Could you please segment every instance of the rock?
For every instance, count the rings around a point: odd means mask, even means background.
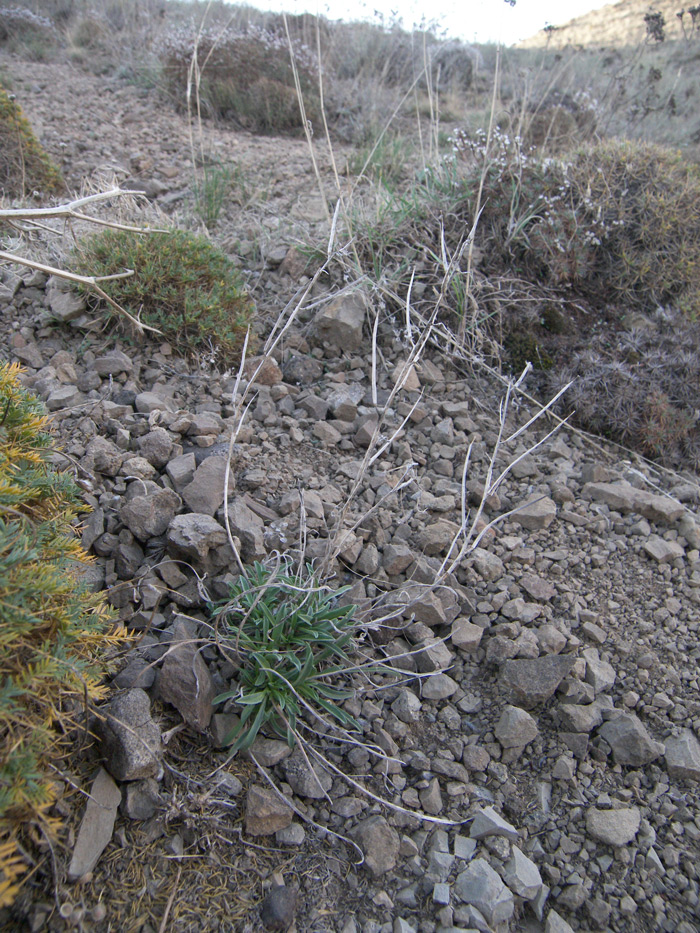
[[[275,791],[270,788],[257,785],[251,785],[248,790],[246,802],[246,832],[252,835],[272,835],[278,831],[287,827],[291,824],[293,816],[293,810],[281,800]]]
[[[539,870],[534,862],[525,855],[517,846],[513,846],[511,856],[503,871],[503,879],[513,893],[529,901],[534,900],[542,890],[543,884]]]
[[[540,577],[530,573],[524,573],[519,581],[520,586],[534,599],[538,601],[546,602],[552,599],[556,594],[556,590],[554,586]]]
[[[420,643],[421,650],[414,655],[418,671],[422,673],[435,672],[439,672],[449,668],[453,661],[453,655],[442,640],[435,639],[427,639]]]
[[[500,680],[522,706],[528,709],[544,702],[552,696],[561,682],[571,671],[576,659],[571,655],[550,655],[535,659],[526,659],[506,660],[501,667]]]
[[[494,808],[489,806],[478,811],[472,822],[470,830],[470,838],[479,839],[489,836],[501,836],[506,838],[513,842],[517,842],[519,837],[517,830],[494,810]]]
[[[437,777],[430,781],[428,787],[420,791],[419,796],[421,806],[424,812],[433,815],[437,815],[441,813],[444,806],[440,789],[440,784]]]
[[[557,507],[553,500],[545,496],[535,496],[527,499],[520,505],[512,516],[512,521],[518,523],[524,528],[530,530],[547,529],[557,515]]]
[[[620,764],[639,767],[649,763],[664,754],[664,745],[653,740],[645,727],[635,714],[623,713],[616,718],[609,720],[600,727],[598,734],[610,745],[615,761]]]
[[[357,291],[340,295],[319,311],[315,317],[312,325],[314,334],[318,341],[331,344],[340,350],[353,352],[361,349],[363,328],[366,311],[366,305],[364,297]]]
[[[133,363],[130,357],[121,351],[117,350],[113,350],[100,357],[95,358],[91,365],[93,370],[101,377],[114,376],[124,373],[133,373]]]
[[[158,776],[160,772],[161,735],[159,727],[151,718],[149,697],[141,688],[133,688],[112,698],[104,709],[104,718],[99,725],[102,741],[102,752],[106,760],[106,767],[117,780],[124,781]]]
[[[200,732],[205,732],[209,725],[213,710],[214,688],[210,672],[200,653],[198,641],[191,638],[187,626],[181,622],[175,622],[174,643],[165,656],[158,680],[158,691],[161,698],[175,707],[188,725]]]
[[[490,582],[500,579],[504,572],[504,565],[500,558],[487,550],[482,548],[475,548],[471,556],[472,563],[477,572],[485,581]]]
[[[639,490],[625,482],[621,483],[589,482],[584,485],[581,491],[581,497],[587,499],[607,505],[612,510],[623,513],[633,511]]]
[[[387,574],[392,575],[396,575],[402,572],[410,566],[415,561],[415,556],[411,548],[403,544],[389,544],[384,547],[382,558],[382,565]]]
[[[614,684],[616,679],[616,673],[612,665],[599,659],[597,648],[584,649],[582,654],[586,661],[586,665],[585,682],[592,686],[596,694],[610,690]]]
[[[149,490],[148,494],[133,496],[124,502],[119,513],[122,521],[135,537],[142,541],[146,541],[152,537],[161,535],[165,533],[182,503],[180,498],[172,489],[156,487],[153,491]],[[144,483],[139,482],[134,484],[138,489]]]
[[[134,406],[137,412],[149,414],[155,411],[161,411],[170,412],[175,411],[176,405],[172,399],[162,397],[154,392],[142,392],[137,395],[134,400]]]
[[[76,386],[68,385],[63,385],[52,390],[47,397],[45,401],[46,408],[51,412],[54,412],[73,407],[81,401],[82,395]]]
[[[287,758],[292,754],[292,750],[287,742],[277,739],[268,739],[258,735],[254,740],[247,752],[248,757],[253,758],[263,767],[272,767]]]
[[[114,443],[103,437],[94,437],[88,444],[85,455],[80,463],[89,471],[96,471],[110,477],[117,476],[124,459],[124,454]]]
[[[560,706],[556,713],[560,725],[566,732],[583,733],[589,733],[600,725],[602,721],[602,714],[601,709],[596,703],[584,705],[567,703]]]
[[[550,910],[545,925],[545,933],[574,933],[573,929],[555,910]]]
[[[437,673],[422,682],[422,698],[437,701],[446,699],[453,695],[458,689],[458,685],[449,675],[441,673]]]
[[[68,871],[68,881],[77,881],[93,869],[112,836],[117,810],[121,800],[121,794],[113,778],[101,767],[92,785],[87,801],[86,809],[81,822]]]
[[[131,782],[125,785],[121,809],[123,814],[130,819],[143,821],[151,818],[162,804],[157,783],[153,778]]]
[[[370,872],[376,877],[392,870],[397,862],[400,845],[399,835],[382,815],[374,815],[360,822],[351,832],[351,836],[356,840],[364,855],[365,859],[364,863]]]
[[[86,310],[87,306],[85,297],[72,289],[63,287],[68,283],[60,282],[56,277],[51,276],[46,288],[46,302],[53,316],[65,323],[75,320],[81,316]]]
[[[674,541],[668,541],[657,535],[652,535],[644,541],[642,546],[646,553],[660,564],[672,563],[675,559],[683,557],[685,552],[681,545]]]
[[[463,903],[470,904],[477,908],[491,925],[503,924],[510,920],[514,911],[514,897],[498,875],[485,859],[477,858],[466,869],[457,876],[455,883],[455,893]]]
[[[242,556],[244,560],[250,562],[263,559],[267,554],[264,542],[264,525],[262,519],[250,509],[242,497],[236,497],[227,505],[227,512],[232,534],[240,539],[242,548]],[[223,525],[223,508],[218,514]]]
[[[283,364],[282,370],[285,381],[293,385],[308,385],[316,382],[322,378],[323,374],[323,364],[312,357],[293,353]]]
[[[247,359],[244,367],[243,374],[248,381],[253,382],[259,385],[268,386],[278,385],[283,379],[282,371],[276,361],[270,357],[257,356]]]
[[[673,779],[700,780],[700,745],[693,731],[689,729],[683,729],[678,736],[671,736],[666,740],[665,757],[668,774]]]
[[[613,846],[620,846],[627,845],[635,836],[640,828],[641,814],[637,807],[605,810],[590,808],[586,813],[586,832],[593,838],[602,843]]]
[[[300,748],[296,748],[292,755],[284,760],[283,766],[287,781],[294,792],[303,797],[314,799],[325,798],[333,783],[332,777],[317,765],[310,765]]]
[[[166,472],[173,484],[176,491],[181,494],[183,489],[193,480],[196,467],[196,459],[194,453],[190,453],[181,455],[170,460],[166,467]]]
[[[181,555],[186,558],[203,561],[207,558],[210,550],[219,547],[228,541],[225,529],[211,516],[201,513],[191,513],[176,516],[171,522],[167,530],[167,541],[169,546],[177,555]]]
[[[139,438],[138,442],[139,452],[150,464],[159,469],[165,466],[169,461],[173,446],[172,440],[167,431],[162,428],[156,428]]]
[[[669,496],[655,494],[642,490],[636,490],[635,503],[635,510],[648,520],[657,523],[672,524],[682,518],[686,511],[683,505]]]
[[[217,510],[222,506],[224,499],[226,474],[228,467],[228,458],[213,456],[205,459],[195,471],[190,482],[182,488],[181,493],[183,499],[193,512],[214,516]],[[235,488],[233,473],[229,475],[229,494]]]
[[[287,931],[292,924],[296,908],[297,898],[297,890],[283,885],[277,885],[272,887],[263,900],[260,910],[260,917],[265,929],[272,931]]]
[[[478,648],[483,636],[484,629],[462,618],[455,620],[452,626],[451,635],[451,641],[453,646],[466,652],[470,652],[474,651]]]
[[[443,520],[428,525],[419,532],[417,536],[417,544],[426,556],[433,556],[444,553],[452,543],[457,535],[460,527],[454,522]]]
[[[408,723],[415,723],[419,721],[422,703],[413,691],[405,687],[399,690],[397,698],[393,702],[391,706],[392,711],[401,722]]]
[[[503,748],[517,748],[524,747],[536,738],[539,732],[536,722],[532,716],[520,708],[513,706],[506,706],[494,730],[495,735]]]

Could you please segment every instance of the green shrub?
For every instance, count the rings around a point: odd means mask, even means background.
[[[306,576],[285,568],[269,569],[258,562],[231,586],[228,599],[210,607],[219,638],[223,639],[227,655],[240,659],[237,687],[216,697],[215,703],[233,699],[242,709],[239,727],[227,738],[236,750],[250,746],[261,728],[267,725],[293,745],[301,717],[309,711],[322,719],[327,714],[345,727],[357,727],[352,717],[336,704],[353,696],[353,691],[336,685],[351,665],[347,652],[351,645],[355,627],[354,606],[338,605],[338,597],[348,588],[333,591],[319,585],[310,567]]]
[[[78,269],[85,274],[99,276],[134,270],[133,276],[102,283],[103,288],[111,298],[145,323],[161,330],[166,338],[183,352],[215,351],[223,364],[236,363],[254,307],[243,286],[238,271],[231,261],[205,238],[179,230],[141,234],[118,230],[108,230],[82,242],[78,259]]]
[[[65,186],[59,171],[40,145],[20,107],[8,93],[0,87],[0,193],[11,198],[30,195],[37,191],[52,194],[63,192]]]
[[[29,866],[21,855],[36,824],[50,837],[58,826],[47,812],[54,797],[54,776],[49,768],[67,754],[66,734],[74,727],[73,715],[86,701],[103,699],[101,681],[108,667],[106,647],[110,640],[124,638],[119,632],[107,634],[109,619],[102,596],[89,593],[80,585],[76,566],[89,560],[77,541],[72,527],[79,501],[79,491],[70,475],[54,471],[47,461],[52,447],[41,403],[20,388],[17,365],[0,365],[0,907],[11,903]]]
[[[23,7],[0,7],[0,45],[5,51],[20,52],[33,61],[44,61],[50,58],[53,49],[60,44],[60,37],[52,21],[47,17]]]
[[[233,121],[245,129],[263,133],[281,133],[300,130],[303,126],[286,37],[279,33],[250,25],[246,30],[204,31],[197,39],[197,61],[201,71],[199,90],[200,104],[204,113]],[[181,109],[187,105],[188,78],[196,42],[188,30],[174,30],[165,37],[157,51],[163,68],[163,77],[170,94]],[[299,42],[291,40],[307,116],[312,121],[320,118],[317,63],[312,53]],[[192,106],[196,106],[193,95]]]

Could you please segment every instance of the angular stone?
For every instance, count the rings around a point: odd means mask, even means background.
[[[612,510],[623,513],[633,511],[639,490],[625,482],[619,483],[589,482],[584,485],[581,491],[581,497],[587,499],[607,505]]]
[[[583,656],[586,660],[586,665],[585,682],[589,684],[593,687],[596,694],[610,690],[614,684],[616,679],[616,673],[613,667],[607,662],[600,660],[596,649],[584,649]]]
[[[243,497],[235,497],[226,508],[232,534],[240,539],[242,547],[242,555],[245,560],[249,561],[262,560],[267,554],[264,543],[264,524],[261,518],[250,509]],[[223,508],[217,515],[224,524]]]
[[[554,910],[550,910],[545,925],[545,933],[574,933],[573,928]]]
[[[257,356],[247,359],[244,368],[243,374],[248,381],[259,385],[270,386],[277,385],[282,382],[283,378],[281,369],[275,360],[270,357]]]
[[[552,696],[561,682],[571,672],[576,659],[571,655],[550,655],[541,658],[508,660],[501,667],[500,680],[510,691],[519,704],[528,709],[544,702]]]
[[[609,720],[600,727],[598,734],[610,745],[615,761],[620,764],[639,767],[649,763],[664,754],[664,745],[653,740],[643,723],[632,713],[623,713],[616,718]]]
[[[293,818],[293,811],[288,805],[284,803],[273,789],[257,785],[251,785],[248,790],[246,801],[246,832],[252,835],[271,835],[289,826]]]
[[[176,622],[174,629],[174,643],[165,656],[158,680],[158,691],[161,698],[175,707],[186,722],[199,732],[204,732],[208,728],[213,710],[214,689],[211,674],[199,651],[199,645],[191,638],[187,626],[182,622]]]
[[[388,544],[383,548],[382,565],[387,574],[392,576],[401,573],[414,562],[415,556],[411,548],[406,545],[400,544]]]
[[[477,858],[466,869],[457,876],[455,883],[455,893],[463,903],[470,904],[477,908],[491,925],[503,924],[509,921],[514,911],[514,897],[496,872],[484,858]]]
[[[533,530],[548,528],[556,516],[557,508],[553,500],[545,496],[528,497],[519,507],[512,517],[512,521],[519,523],[524,529]]]
[[[272,931],[285,931],[289,929],[294,919],[297,901],[297,890],[284,885],[274,885],[264,899],[260,908],[260,918],[265,929]]]
[[[484,629],[470,622],[466,619],[456,619],[452,626],[451,635],[451,641],[453,646],[467,652],[475,651],[479,646],[483,635]]]
[[[246,753],[247,757],[254,758],[262,767],[272,767],[287,758],[292,754],[292,749],[287,742],[277,739],[268,739],[258,735],[249,748]]]
[[[216,548],[226,543],[228,539],[224,528],[211,516],[199,512],[176,516],[171,522],[167,530],[167,543],[177,553],[189,558],[202,561],[206,559],[211,549]]]
[[[673,779],[680,779],[700,781],[700,745],[693,731],[689,729],[683,729],[678,736],[671,736],[666,740],[665,757],[668,774]]]
[[[159,469],[163,467],[168,463],[173,447],[173,442],[167,431],[162,428],[156,428],[139,438],[138,445],[140,454],[154,466]]]
[[[536,738],[539,732],[536,722],[532,716],[520,708],[507,705],[494,729],[494,734],[503,748],[517,748],[524,747]]]
[[[103,437],[98,436],[93,438],[87,445],[86,452],[81,462],[84,467],[90,471],[94,470],[110,477],[116,476],[119,471],[124,459],[124,454],[114,443]]]
[[[343,294],[331,301],[329,305],[319,311],[313,321],[313,330],[316,337],[319,341],[330,344],[341,350],[353,352],[361,349],[363,328],[366,311],[366,303],[364,298],[358,291],[347,294]]]
[[[517,846],[513,846],[511,857],[505,866],[502,877],[512,892],[529,901],[534,900],[542,890],[543,884],[539,870],[534,862],[525,855]]]
[[[525,573],[518,581],[520,585],[528,594],[532,599],[545,602],[553,598],[556,594],[556,590],[554,586],[537,575],[529,573]]]
[[[481,577],[488,582],[492,582],[500,579],[504,572],[504,565],[500,558],[487,550],[482,548],[475,548],[470,557],[474,567]]]
[[[453,661],[453,655],[442,640],[435,639],[429,639],[421,643],[421,651],[416,653],[415,659],[418,670],[423,673],[441,671],[449,668]]]
[[[640,828],[641,814],[637,807],[605,810],[594,808],[589,808],[586,815],[586,832],[593,838],[600,842],[613,846],[622,846],[628,844],[635,836]]]
[[[175,402],[171,399],[162,397],[154,392],[141,392],[135,397],[134,406],[137,412],[148,414],[154,411],[175,411],[176,407]]]
[[[284,760],[283,766],[287,781],[295,793],[307,798],[318,799],[325,797],[333,784],[332,777],[317,765],[311,765],[298,747],[292,755]]]
[[[656,523],[672,524],[679,520],[686,512],[685,507],[679,502],[668,496],[658,495],[642,490],[636,490],[635,503],[635,510],[645,518]]]
[[[499,836],[504,837],[513,842],[517,842],[519,837],[517,829],[500,816],[494,808],[489,806],[478,811],[473,820],[470,829],[470,838],[480,839],[489,836]]]
[[[363,853],[365,859],[364,863],[369,871],[376,877],[391,871],[396,865],[398,858],[400,846],[400,839],[396,830],[380,815],[374,815],[362,821],[351,831],[350,835],[355,839]]]
[[[175,489],[179,494],[193,480],[196,467],[196,459],[194,453],[187,453],[174,458],[166,465],[166,472],[173,484]]]
[[[162,803],[159,792],[158,783],[152,778],[131,782],[125,785],[121,809],[123,814],[130,819],[137,820],[146,820],[151,818],[156,812]]]
[[[102,751],[106,761],[105,766],[117,780],[134,780],[157,776],[160,772],[161,730],[151,717],[149,696],[141,688],[133,688],[112,698],[104,710],[104,718],[98,726],[102,740]]]
[[[422,698],[437,701],[449,698],[457,691],[458,685],[453,679],[446,674],[442,673],[438,673],[422,681]]]
[[[596,704],[579,705],[579,704],[566,704],[560,706],[555,714],[562,728],[566,731],[582,733],[589,733],[600,725],[602,721],[602,713],[600,707]]]
[[[93,869],[112,836],[117,810],[121,800],[121,794],[113,779],[104,768],[100,768],[90,790],[84,815],[81,822],[68,871],[68,881],[77,881]]]
[[[428,525],[419,532],[417,536],[417,544],[426,556],[434,556],[445,552],[452,543],[459,531],[459,527],[453,522],[443,520]]]
[[[106,354],[95,359],[90,367],[101,377],[112,375],[118,375],[122,373],[131,373],[133,370],[133,363],[130,357],[121,351],[117,350],[113,350]]]
[[[52,314],[61,321],[65,323],[75,320],[85,312],[87,307],[85,297],[70,289],[66,290],[63,283],[59,283],[55,277],[51,277],[46,287],[46,298],[47,304]]]
[[[137,495],[124,502],[119,513],[122,521],[135,537],[141,541],[145,541],[152,537],[161,535],[165,533],[182,503],[180,497],[171,489],[157,487],[155,491],[150,492],[146,495]]]
[[[183,488],[181,494],[183,499],[193,512],[214,516],[216,512],[224,502],[225,482],[228,465],[227,458],[214,456],[204,460],[194,473],[191,482]],[[233,491],[234,485],[233,473],[229,475],[229,491]]]
[[[682,558],[685,552],[681,545],[674,541],[668,541],[657,535],[651,535],[649,538],[645,539],[642,546],[646,553],[660,564],[670,563],[678,558]]]
[[[46,399],[45,403],[48,411],[53,412],[72,407],[78,404],[82,398],[80,391],[74,385],[62,385],[52,390]]]
[[[420,717],[421,705],[421,701],[412,690],[405,687],[400,689],[397,697],[393,702],[391,706],[392,711],[401,722],[408,723],[417,723]]]

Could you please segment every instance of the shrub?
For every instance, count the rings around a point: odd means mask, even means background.
[[[286,36],[276,32],[250,25],[244,30],[203,31],[196,41],[197,62],[201,70],[200,103],[205,113],[235,122],[244,128],[257,132],[272,133],[300,130],[302,123]],[[162,41],[158,51],[163,68],[163,78],[178,107],[185,108],[187,100],[188,76],[195,48],[195,40],[189,31],[182,29],[170,32]],[[299,42],[291,40],[307,116],[311,121],[320,118],[320,103],[317,84],[318,70],[314,55]]]
[[[351,665],[347,653],[353,641],[355,606],[338,605],[338,598],[347,588],[333,591],[319,585],[310,567],[307,574],[295,573],[287,567],[271,569],[257,563],[231,586],[228,599],[211,607],[218,634],[226,648],[226,653],[240,660],[237,687],[216,697],[215,703],[233,699],[242,709],[240,724],[227,740],[236,749],[244,749],[250,746],[261,728],[267,725],[294,745],[300,718],[310,711],[321,719],[327,714],[343,726],[357,727],[352,717],[336,704],[353,696],[353,691],[336,685]]]
[[[59,171],[40,145],[20,107],[10,95],[0,87],[0,192],[7,197],[21,197],[39,191],[49,194],[59,193],[64,190],[64,183]]]
[[[0,46],[4,46],[8,51],[21,51],[35,61],[42,61],[48,58],[52,47],[58,43],[59,37],[54,25],[49,18],[23,7],[0,7]]]
[[[122,638],[121,633],[107,634],[108,617],[102,597],[88,592],[79,583],[78,565],[89,560],[76,539],[72,527],[79,501],[79,491],[69,474],[54,471],[48,463],[51,441],[41,403],[20,388],[17,365],[0,365],[0,906],[11,903],[27,868],[21,853],[38,825],[50,837],[57,825],[47,812],[55,793],[50,763],[57,763],[67,752],[66,734],[73,728],[74,711],[86,701],[102,699],[101,681],[107,669],[105,646],[111,638]]]
[[[532,281],[566,288],[597,303],[621,302],[645,310],[676,300],[695,310],[700,292],[700,217],[696,209],[700,193],[700,169],[683,161],[679,153],[648,144],[612,141],[584,148],[566,160],[545,159],[524,152],[519,140],[496,133],[493,146],[487,153],[484,137],[456,133],[455,145],[458,157],[467,158],[466,183],[475,192],[483,171],[486,179],[478,239],[488,247],[493,272],[510,268]]]
[[[102,276],[133,269],[133,276],[100,283],[111,298],[145,323],[161,330],[166,338],[183,352],[214,351],[225,365],[236,363],[254,307],[245,291],[236,268],[228,258],[203,237],[177,230],[143,234],[117,230],[108,230],[84,241],[80,248],[78,268],[83,274]]]

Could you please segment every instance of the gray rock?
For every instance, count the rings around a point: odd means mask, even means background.
[[[574,933],[573,928],[554,910],[550,910],[545,925],[545,933]]]
[[[586,705],[572,704],[567,703],[560,706],[556,712],[556,716],[562,728],[568,732],[589,733],[602,723],[602,713],[600,708],[596,703]]]
[[[114,443],[103,437],[98,436],[92,439],[87,446],[85,455],[82,460],[82,464],[89,472],[96,471],[110,477],[116,476],[120,469],[125,455]]]
[[[430,781],[428,787],[419,792],[419,798],[423,811],[432,815],[437,815],[441,813],[444,806],[440,789],[440,784],[437,777]]]
[[[161,730],[151,717],[149,696],[142,689],[134,688],[113,697],[104,709],[104,718],[98,726],[102,741],[102,751],[106,761],[106,767],[117,780],[134,780],[156,776],[160,774]]]
[[[51,277],[46,288],[46,302],[53,316],[65,323],[78,319],[86,310],[87,306],[85,298],[76,291],[66,287],[67,283],[62,282],[55,277]]]
[[[536,864],[523,853],[517,846],[513,846],[511,856],[503,871],[503,880],[514,893],[528,901],[534,900],[539,894],[543,886],[542,878]]]
[[[94,360],[91,365],[92,369],[101,377],[112,375],[118,375],[122,373],[133,373],[133,363],[130,357],[121,351],[117,350],[113,350]]]
[[[397,698],[392,703],[391,709],[398,719],[405,723],[416,723],[420,718],[420,714],[422,705],[420,700],[413,691],[405,687],[399,690]]]
[[[187,626],[181,622],[175,622],[174,643],[165,656],[158,680],[158,691],[161,698],[175,707],[188,725],[200,732],[205,732],[209,725],[213,710],[214,688],[210,672],[199,651],[200,645],[191,638]]]
[[[253,758],[263,767],[272,767],[287,758],[292,754],[292,749],[287,742],[277,739],[268,739],[258,734],[246,753],[248,757]]]
[[[621,483],[589,482],[584,485],[581,491],[581,497],[587,499],[607,505],[612,510],[623,513],[633,511],[639,490],[625,482]]]
[[[399,835],[382,815],[374,815],[360,822],[351,832],[351,836],[356,840],[364,855],[366,868],[375,876],[380,876],[392,870],[397,863],[400,845]]]
[[[151,818],[162,804],[157,781],[151,778],[143,780],[131,782],[125,785],[121,809],[123,814],[130,819],[143,821]]]
[[[171,488],[158,488],[154,491],[149,491],[147,495],[137,495],[124,502],[120,510],[120,517],[122,521],[135,537],[141,541],[145,541],[152,537],[161,535],[165,533],[182,503],[180,498]],[[143,484],[135,482],[134,487],[138,488]]]
[[[596,694],[610,690],[614,684],[616,679],[616,673],[612,665],[604,661],[600,660],[597,649],[591,648],[587,648],[582,653],[586,661],[585,683],[592,685]]]
[[[535,719],[524,710],[514,706],[506,706],[494,730],[497,739],[504,748],[517,748],[524,747],[536,738],[539,732]]]
[[[494,808],[489,806],[478,811],[473,820],[470,829],[470,838],[479,839],[489,836],[501,836],[513,842],[517,842],[519,837],[518,832],[515,827],[510,824],[498,814]]]
[[[572,655],[550,655],[535,659],[522,659],[506,660],[501,667],[500,680],[522,706],[528,709],[544,702],[552,696],[561,682],[570,672],[576,660]]]
[[[140,413],[149,414],[154,411],[162,411],[171,412],[176,410],[175,402],[172,399],[163,397],[153,392],[142,392],[135,397],[134,404],[135,410]]]
[[[296,889],[283,885],[277,885],[272,887],[263,900],[260,910],[260,918],[266,930],[275,931],[287,931],[292,924],[296,910],[297,898],[297,893]]]
[[[638,767],[649,763],[664,754],[664,745],[653,740],[646,728],[635,714],[623,713],[616,718],[609,720],[600,727],[598,734],[610,745],[615,761],[620,764]]]
[[[252,784],[248,790],[246,802],[246,815],[245,820],[246,832],[252,835],[272,835],[291,824],[293,816],[293,810],[270,788]]]
[[[436,701],[446,699],[453,695],[458,689],[458,685],[449,675],[441,673],[437,673],[423,681],[421,690],[423,698]]]
[[[121,800],[121,794],[113,778],[101,767],[91,786],[84,815],[81,822],[68,871],[68,880],[77,881],[93,869],[112,836],[117,810]]]
[[[491,925],[504,923],[510,920],[514,911],[514,897],[496,872],[484,858],[477,858],[466,869],[457,876],[455,884],[455,893],[463,903],[470,904],[477,908]]]
[[[199,512],[176,516],[171,522],[167,530],[167,541],[169,546],[176,554],[191,559],[205,561],[211,549],[215,549],[226,543],[228,539],[224,528],[211,516]]]
[[[586,832],[593,838],[600,842],[613,846],[622,846],[628,844],[635,836],[640,828],[641,814],[637,807],[605,810],[594,808],[588,810],[586,816]]]
[[[416,540],[417,545],[423,552],[426,556],[435,556],[446,551],[457,535],[459,528],[456,523],[450,521],[442,520],[428,525],[418,533]]]
[[[83,399],[82,394],[75,385],[62,385],[52,390],[49,394],[45,401],[46,407],[48,411],[53,412],[72,407],[80,403]]]
[[[360,292],[353,292],[348,294],[342,294],[336,298],[327,306],[319,311],[313,321],[313,331],[316,338],[320,341],[331,344],[340,350],[351,351],[359,350],[362,346],[362,336],[366,310],[366,301]]]
[[[666,524],[672,524],[682,518],[686,510],[682,504],[669,496],[654,494],[644,490],[636,490],[635,503],[635,510],[651,522]]]
[[[675,559],[683,557],[685,552],[681,545],[674,541],[668,541],[657,535],[652,535],[644,541],[642,546],[646,553],[660,564],[672,563]]]
[[[222,505],[224,501],[226,472],[227,472],[227,458],[213,456],[204,460],[196,470],[190,483],[183,487],[181,493],[183,499],[192,511],[213,516]],[[229,474],[229,494],[235,488],[233,473]]]
[[[693,731],[689,729],[683,729],[678,736],[671,736],[666,740],[665,757],[668,774],[673,779],[700,780],[700,745]]]
[[[168,463],[173,447],[173,443],[171,438],[167,431],[162,428],[156,428],[139,438],[138,442],[139,452],[145,459],[155,467],[159,469],[163,467]]]
[[[264,527],[263,520],[250,509],[242,497],[235,497],[226,508],[232,534],[240,539],[242,548],[242,555],[244,560],[249,561],[262,560],[267,554],[264,542]],[[222,508],[217,514],[223,525],[224,519]]]
[[[475,548],[470,557],[474,567],[481,577],[488,582],[492,582],[499,579],[504,574],[504,565],[500,558],[496,555],[483,548]]]
[[[196,459],[194,453],[183,454],[170,460],[166,467],[166,472],[171,480],[176,491],[180,493],[188,484],[192,482],[196,468]]]
[[[484,629],[472,623],[463,617],[455,620],[452,626],[451,633],[451,642],[453,646],[460,649],[465,652],[474,652],[479,646],[483,637]]]
[[[301,750],[297,747],[290,757],[285,758],[283,766],[287,781],[295,793],[307,798],[318,799],[325,797],[333,784],[332,777],[318,765],[311,764]]]
[[[382,558],[382,565],[387,574],[392,575],[396,575],[402,572],[410,566],[415,561],[415,556],[411,548],[403,544],[389,544],[384,547]]]
[[[420,643],[421,650],[414,655],[418,670],[422,673],[435,672],[441,671],[450,667],[454,659],[452,654],[443,641],[436,639],[427,639]]]
[[[519,505],[511,521],[519,523],[524,529],[533,530],[548,528],[556,516],[557,508],[553,500],[545,496],[536,496],[527,498],[521,505]]]

